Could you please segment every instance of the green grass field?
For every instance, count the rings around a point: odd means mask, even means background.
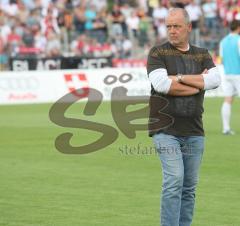
[[[85,130],[61,128],[50,122],[48,112],[51,105],[40,105],[0,106],[0,113],[1,138],[0,147],[0,226],[159,226],[159,199],[161,187],[161,168],[157,155],[148,155],[140,154],[128,155],[121,152],[124,145],[135,147],[139,144],[143,147],[152,146],[152,143],[146,132],[139,132],[135,139],[129,140],[120,132],[117,141],[103,150],[86,155],[68,155],[58,152],[54,146],[54,140],[61,132],[74,131],[73,145],[80,145],[90,143],[97,138],[94,132],[89,132]],[[235,103],[233,110],[233,128],[238,135],[232,136],[222,136],[221,131],[220,109],[222,98],[208,98],[205,102],[205,114],[204,118],[206,134],[206,146],[197,193],[195,213],[193,226],[240,226],[240,176],[240,139],[240,124],[239,115],[240,109],[239,98]],[[111,125],[115,128],[109,108],[109,103],[104,103],[96,116],[91,116],[93,120]],[[81,117],[83,104],[77,104],[71,110],[69,114]]]

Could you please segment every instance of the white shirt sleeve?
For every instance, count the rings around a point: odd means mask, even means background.
[[[204,84],[204,90],[207,90],[216,88],[220,85],[221,81],[221,78],[219,70],[218,71],[217,67],[214,67],[208,70],[208,74],[203,74]]]
[[[168,78],[167,70],[163,68],[158,69],[154,70],[153,71],[149,73],[149,79],[152,85],[155,90],[156,91],[160,93],[167,94],[169,91],[172,81],[172,80]]]

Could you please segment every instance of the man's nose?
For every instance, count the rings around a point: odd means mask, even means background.
[[[171,28],[167,31],[171,34],[172,34],[176,33],[176,29],[172,28]]]

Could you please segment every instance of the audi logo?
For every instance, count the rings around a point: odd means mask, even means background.
[[[132,80],[133,76],[131,74],[125,73],[121,75],[120,74],[119,81],[122,83],[127,83]],[[104,78],[104,82],[106,85],[110,85],[115,83],[116,81],[117,83],[117,78],[118,80],[117,76],[113,75],[109,75]]]
[[[38,88],[39,87],[39,83],[37,79],[33,77],[14,77],[6,78],[8,77],[2,78],[0,76],[0,89],[5,91],[10,90],[24,90],[22,91],[30,90],[34,90]]]

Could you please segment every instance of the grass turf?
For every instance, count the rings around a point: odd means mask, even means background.
[[[54,138],[62,132],[74,131],[73,144],[78,145],[90,143],[97,138],[94,132],[89,132],[85,130],[61,128],[51,123],[48,117],[48,112],[51,105],[21,105],[17,106],[0,106],[0,113],[1,138],[0,149],[0,226],[140,226],[150,226],[159,225],[159,197],[161,186],[161,168],[158,158],[155,154],[149,155],[135,153],[131,155],[123,152],[125,145],[133,148],[139,145],[143,148],[152,146],[152,142],[145,132],[139,132],[135,139],[129,140],[120,131],[117,141],[103,150],[86,155],[66,155],[59,152],[54,148]],[[240,160],[239,139],[240,130],[239,117],[240,107],[238,99],[233,107],[233,114],[232,123],[237,135],[233,136],[222,136],[221,131],[220,109],[222,100],[218,98],[208,98],[205,102],[205,114],[204,118],[206,134],[206,146],[197,193],[194,222],[192,226],[240,226],[240,207],[239,203],[240,185],[239,175],[240,169],[239,158]],[[93,120],[111,125],[117,129],[111,118],[109,103],[104,103],[96,116],[91,116]],[[71,110],[69,114],[81,116],[83,104],[77,104]]]

